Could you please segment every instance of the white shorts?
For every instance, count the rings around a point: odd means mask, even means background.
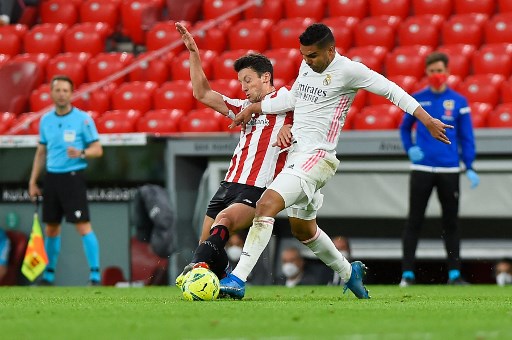
[[[308,154],[290,153],[283,170],[275,179],[268,188],[277,192],[283,197],[288,216],[308,220],[315,219],[318,211],[322,205],[323,201],[323,196],[320,190],[335,173],[339,164],[339,162],[334,155],[329,154],[324,151],[318,151],[315,155]]]

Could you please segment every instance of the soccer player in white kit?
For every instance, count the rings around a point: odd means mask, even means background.
[[[244,297],[246,279],[271,237],[275,216],[286,207],[293,235],[312,250],[323,262],[340,275],[345,283],[344,291],[349,289],[360,299],[370,298],[363,282],[366,267],[358,260],[351,264],[338,252],[328,235],[317,226],[316,215],[322,204],[323,195],[319,191],[336,172],[339,162],[336,156],[336,148],[346,116],[358,89],[364,89],[385,97],[405,111],[414,115],[426,125],[432,136],[444,143],[450,144],[444,130],[451,127],[432,117],[420,106],[418,102],[397,85],[363,65],[340,55],[336,52],[334,37],[329,28],[323,24],[313,24],[306,29],[299,38],[303,61],[297,78],[288,96],[279,98],[267,99],[250,105],[237,116],[232,125],[247,123],[254,114],[261,112],[265,114],[294,110],[294,119],[290,134],[285,132],[278,137],[277,144],[281,146],[292,141],[285,167],[268,188],[257,203],[255,218],[246,240],[240,261],[231,274],[221,280],[221,293],[239,299]]]

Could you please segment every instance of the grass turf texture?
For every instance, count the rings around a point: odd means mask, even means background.
[[[341,295],[341,287],[248,287],[246,297],[240,301],[226,299],[206,302],[193,302],[185,301],[176,287],[155,287],[122,289],[106,287],[0,287],[0,338],[5,339],[228,339],[360,339],[512,339],[512,287],[477,285],[465,287],[419,285],[406,288],[394,286],[369,286],[372,300],[358,300],[351,294]]]

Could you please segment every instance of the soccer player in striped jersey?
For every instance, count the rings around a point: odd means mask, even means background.
[[[256,203],[267,186],[281,170],[286,158],[286,152],[281,152],[280,148],[272,145],[282,127],[292,123],[292,111],[284,111],[278,114],[255,116],[242,130],[239,142],[231,159],[228,171],[218,190],[210,202],[205,216],[199,245],[190,264],[186,266],[183,272],[176,280],[176,285],[181,286],[187,273],[194,265],[201,266],[205,263],[217,276],[222,277],[228,264],[228,259],[224,248],[231,233],[250,227],[254,215]],[[260,101],[264,98],[276,97],[286,95],[288,89],[284,87],[276,89],[273,84],[273,68],[269,59],[259,54],[250,54],[237,59],[234,66],[243,90],[246,95],[246,99],[232,99],[212,90],[202,68],[198,48],[192,36],[182,24],[176,22],[176,27],[190,53],[190,74],[195,98],[202,103],[231,118],[241,111],[251,103]]]
[[[335,40],[331,31],[325,24],[312,24],[298,38],[303,59],[298,76],[288,96],[268,99],[250,105],[236,117],[232,125],[245,124],[252,115],[260,112],[268,114],[294,110],[294,120],[290,135],[284,139],[293,138],[294,142],[289,152],[284,169],[269,186],[257,203],[255,217],[244,246],[241,258],[233,272],[221,281],[221,293],[237,298],[244,298],[246,279],[270,239],[274,223],[274,217],[283,209],[287,210],[293,235],[312,250],[317,256],[340,276],[345,283],[345,292],[348,288],[359,298],[369,298],[369,294],[363,283],[366,267],[359,261],[349,263],[338,251],[329,237],[316,224],[316,214],[322,204],[323,198],[320,190],[335,173],[339,164],[336,153],[340,133],[348,111],[358,90],[362,88],[385,97],[408,113],[412,114],[422,121],[434,137],[443,142],[450,143],[444,130],[451,127],[432,117],[419,105],[417,101],[394,83],[360,63],[351,60],[338,54],[335,49]]]

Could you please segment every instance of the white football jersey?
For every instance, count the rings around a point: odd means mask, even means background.
[[[384,96],[405,111],[412,114],[419,105],[417,101],[398,86],[380,74],[370,69],[361,63],[353,61],[336,53],[335,58],[322,73],[316,73],[303,61],[300,68],[298,76],[287,97],[265,98],[262,102],[262,111],[266,114],[284,112],[294,109],[294,115],[292,131],[296,143],[293,148],[293,152],[313,153],[318,150],[324,150],[330,153],[335,153],[340,133],[345,121],[346,115],[358,90],[363,89]]]

